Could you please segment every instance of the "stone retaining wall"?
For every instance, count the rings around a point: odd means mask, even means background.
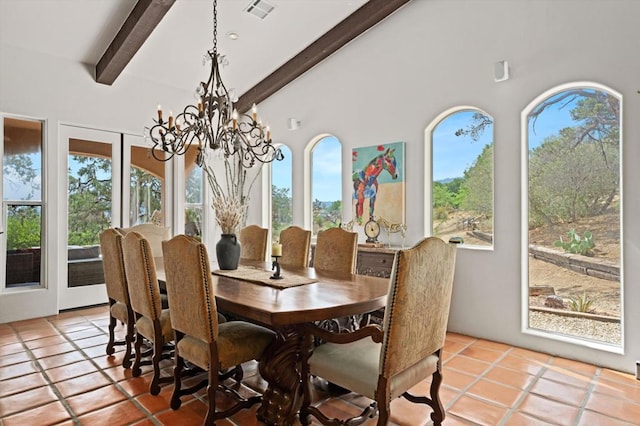
[[[608,260],[596,259],[581,255],[561,252],[540,246],[530,245],[529,252],[532,257],[561,266],[579,273],[616,282],[620,282],[620,266]]]
[[[612,262],[607,260],[593,258],[576,254],[561,252],[549,248],[533,245],[529,245],[529,252],[534,258],[560,266],[574,271],[580,273],[591,276],[616,282],[620,282],[620,267]],[[492,242],[492,235],[475,230],[467,233],[475,237],[488,242]]]

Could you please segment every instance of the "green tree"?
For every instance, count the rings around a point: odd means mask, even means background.
[[[24,198],[24,200],[31,200],[34,195],[34,190],[39,190],[41,186],[37,180],[38,174],[34,165],[31,155],[27,154],[12,154],[3,156],[3,174],[5,182],[4,185],[9,186],[7,187],[22,185],[26,186],[30,189],[28,193]]]
[[[22,248],[37,247],[41,246],[40,236],[41,226],[41,210],[40,206],[27,206],[9,205],[7,211],[7,250],[13,250]]]
[[[316,234],[318,231],[340,226],[342,215],[342,201],[322,202],[316,199],[313,203],[313,212],[314,230]]]
[[[619,171],[619,151],[614,144],[594,142],[575,143],[581,129],[577,128],[566,128],[561,130],[559,135],[548,138],[538,147],[530,150],[529,167],[529,204],[531,225],[536,226],[545,223],[551,224],[574,221],[582,217],[587,217],[601,214],[610,205],[614,195],[618,193]]]
[[[290,194],[290,188],[280,188],[272,184],[272,232],[273,238],[278,238],[281,230],[291,225],[293,221],[293,209],[292,198]]]
[[[130,224],[142,223],[147,223],[151,222],[151,217],[154,211],[162,209],[162,180],[143,169],[136,167],[131,167],[131,180],[130,184],[131,192],[130,194],[131,200]]]
[[[91,245],[99,243],[99,233],[111,225],[111,198],[112,194],[111,173],[111,160],[102,158],[78,155],[72,155],[71,160],[81,165],[76,174],[69,170],[68,205],[69,205],[68,218],[69,233],[68,238],[69,244],[76,245]]]
[[[476,159],[473,165],[465,171],[461,189],[465,196],[461,203],[461,208],[465,210],[475,212],[488,218],[492,217],[493,207],[493,142],[486,145],[481,153]]]

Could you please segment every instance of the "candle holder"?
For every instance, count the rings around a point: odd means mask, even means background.
[[[273,259],[272,268],[273,271],[275,269],[274,275],[270,276],[270,279],[274,279],[276,280],[285,278],[281,275],[281,268],[279,263],[278,260],[281,256],[272,255]]]

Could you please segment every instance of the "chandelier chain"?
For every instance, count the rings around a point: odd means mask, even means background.
[[[212,39],[214,53],[217,53],[217,0],[214,0],[213,5],[213,41]]]
[[[197,86],[196,95],[197,103],[185,107],[175,117],[170,110],[168,118],[164,118],[162,107],[158,105],[157,116],[147,135],[153,145],[151,152],[156,159],[167,162],[175,155],[184,155],[193,145],[197,150],[196,164],[203,166],[207,150],[220,152],[226,160],[235,159],[245,168],[250,168],[256,165],[284,159],[279,147],[273,145],[270,134],[269,126],[264,126],[258,117],[255,103],[250,113],[239,112],[233,107],[234,102],[220,76],[220,56],[217,51],[217,0],[213,0],[213,48],[207,52],[211,69],[208,80],[202,82]]]

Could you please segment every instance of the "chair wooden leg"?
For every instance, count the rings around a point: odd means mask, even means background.
[[[158,339],[157,335],[153,343],[153,354],[152,359],[153,373],[153,377],[152,381],[150,385],[150,393],[153,395],[158,395],[160,392],[160,369],[159,364],[162,358],[162,354],[163,346],[162,338]]]
[[[142,349],[142,345],[144,338],[139,332],[136,332],[135,345],[135,357],[134,362],[132,368],[132,375],[135,377],[139,377],[141,374],[141,369],[140,367],[141,363]]]
[[[176,348],[175,352],[174,381],[174,387],[171,399],[170,405],[173,410],[179,409],[181,405],[181,398],[180,400],[181,393],[182,381],[181,379],[182,375],[182,371],[184,367],[184,362],[183,358],[179,355],[178,346],[178,342],[183,338],[183,334],[174,330],[175,336],[175,342]]]
[[[115,338],[115,332],[114,330],[117,322],[116,318],[110,315],[109,320],[108,333],[109,331],[109,339],[106,348],[106,354],[111,356],[114,352]]]
[[[214,425],[216,418],[216,391],[218,387],[218,371],[210,366],[208,373],[209,382],[207,387],[208,405],[208,409],[207,414],[205,420],[205,425]]]
[[[388,423],[390,415],[390,390],[386,379],[380,376],[378,380],[378,385],[376,393],[376,403],[378,411],[378,417],[377,426],[384,426]]]
[[[431,419],[433,420],[435,426],[440,426],[444,420],[445,415],[445,411],[439,395],[439,391],[442,380],[442,376],[440,366],[440,360],[438,363],[438,369],[434,373],[432,377],[432,381],[430,389],[430,395],[432,404],[433,412],[431,415]]]
[[[124,357],[122,363],[123,368],[127,369],[131,367],[132,347],[134,343],[133,339],[134,337],[134,331],[133,320],[131,320],[126,325],[127,329],[125,339],[125,350]]]

